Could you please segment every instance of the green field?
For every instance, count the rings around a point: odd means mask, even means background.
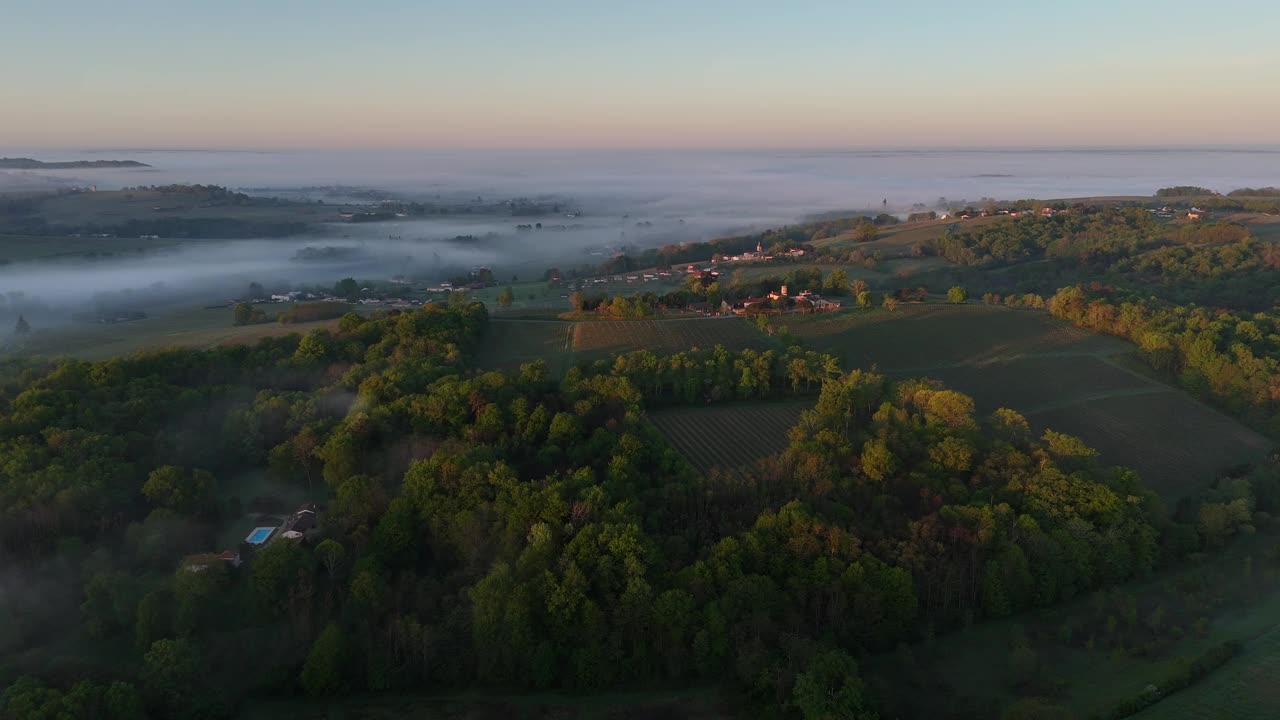
[[[1242,463],[1260,461],[1272,445],[1270,441],[1231,418],[1172,388],[1170,392],[1099,398],[1043,412],[1027,414],[1035,426],[1052,428],[1078,436],[1112,462],[1132,467],[1140,473],[1146,483],[1169,500],[1180,498],[1214,480],[1223,468]]]
[[[577,323],[574,328],[573,351],[585,353],[619,353],[640,350],[647,350],[658,353],[672,353],[686,351],[693,347],[709,350],[719,344],[730,350],[745,349],[765,350],[776,347],[776,343],[758,330],[748,321],[740,318],[727,317],[667,320],[621,321],[586,321]]]
[[[1280,639],[1280,627],[1251,642],[1242,654],[1191,687],[1175,693],[1153,706],[1133,716],[1133,720],[1190,720],[1202,718],[1220,718],[1224,720],[1239,720],[1280,717]]]
[[[513,369],[524,363],[539,360],[545,361],[550,371],[557,375],[567,369],[572,360],[572,340],[575,323],[555,320],[507,320],[494,318],[490,323],[477,352],[478,367],[498,369]]]
[[[893,377],[931,377],[973,397],[981,413],[1007,406],[1026,415],[1037,430],[1052,429],[1078,436],[1100,451],[1102,462],[1135,468],[1149,485],[1170,503],[1213,481],[1224,467],[1260,460],[1271,445],[1265,438],[1179,390],[1133,368],[1132,346],[1117,338],[1092,334],[1059,321],[1042,311],[974,305],[905,305],[895,312],[879,309],[790,318],[789,329],[811,348],[839,356],[846,367],[873,367]]]
[[[871,282],[886,280],[886,275],[876,270],[869,270],[861,266],[846,264],[799,262],[780,262],[776,263],[732,263],[719,265],[717,269],[722,273],[728,273],[732,279],[750,280],[772,276],[783,277],[790,273],[800,270],[817,270],[825,276],[835,269],[843,269],[851,279],[862,279]]]
[[[512,369],[530,361],[543,360],[553,375],[561,374],[579,360],[595,360],[615,353],[648,350],[658,353],[672,353],[686,351],[693,347],[709,349],[718,344],[732,350],[748,348],[763,350],[776,347],[776,343],[745,320],[738,318],[701,318],[633,321],[623,320],[601,320],[571,321],[506,317],[498,315],[493,320],[478,349],[478,365],[485,368]]]
[[[736,404],[663,410],[650,414],[651,421],[690,462],[705,473],[714,467],[733,472],[744,472],[759,460],[782,451],[788,444],[787,433],[798,421],[803,410],[812,407],[813,399],[804,401],[757,404]]]
[[[73,257],[115,257],[133,255],[175,245],[180,242],[172,239],[71,237],[53,236],[0,235],[0,264],[16,262]]]
[[[942,236],[949,227],[958,223],[964,229],[1012,220],[1006,216],[974,217],[968,220],[949,219],[906,223],[883,227],[875,240],[863,243],[854,243],[854,230],[834,237],[818,241],[816,244],[822,246],[834,246],[851,249],[856,248],[862,249],[868,254],[878,251],[885,257],[901,257],[908,256],[912,247],[919,242],[935,239]]]
[[[175,217],[190,217],[275,222],[336,222],[345,206],[339,205],[285,202],[277,204],[263,201],[246,205],[211,203],[205,195],[124,190],[62,194],[48,198],[39,204],[39,213],[54,224],[78,225],[87,223],[109,225],[135,220]]]
[[[338,323],[337,319],[287,325],[274,322],[243,326],[232,325],[232,309],[228,307],[208,308],[179,305],[148,307],[146,319],[111,324],[79,323],[52,329],[37,328],[23,345],[22,354],[75,357],[81,359],[94,360],[123,355],[138,351],[172,347],[193,348],[208,348],[224,344],[254,342],[263,338],[306,333],[316,329],[335,329]],[[287,303],[260,306],[269,313],[283,311],[292,305]]]
[[[1192,685],[1133,717],[1141,720],[1276,717],[1279,699],[1270,683],[1249,686],[1250,680],[1275,672],[1280,658],[1280,568],[1267,560],[1277,539],[1273,531],[1239,538],[1210,558],[1186,561],[1153,576],[1006,619],[985,621],[897,651],[870,656],[863,665],[868,676],[879,676],[900,690],[910,688],[910,707],[902,710],[901,717],[928,717],[953,712],[958,698],[964,698],[970,717],[999,717],[1004,706],[1021,696],[1046,696],[1078,718],[1096,717],[1143,693],[1148,685],[1161,683],[1181,666],[1226,640],[1245,644],[1245,652]],[[1011,677],[1011,648],[1020,643],[1032,648],[1036,662],[1033,683],[1020,687]],[[1229,708],[1237,701],[1245,714],[1213,713],[1214,707]],[[1121,609],[1128,604],[1138,609],[1129,621]],[[1146,646],[1153,639],[1159,640],[1156,649]],[[1153,621],[1158,608],[1162,619]]]
[[[835,313],[788,317],[786,322],[791,332],[813,349],[837,355],[849,367],[869,367],[873,365],[896,372],[920,372],[957,364],[980,365],[1009,361],[1020,357],[1053,353],[1076,355],[1131,351],[1133,347],[1121,340],[1093,334],[1054,319],[1043,312],[978,305],[905,305],[892,313],[879,308]]]

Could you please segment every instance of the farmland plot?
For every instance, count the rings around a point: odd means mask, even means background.
[[[774,342],[743,318],[716,318],[710,319],[649,320],[637,321],[589,321],[576,323],[572,347],[577,352],[606,354],[645,350],[660,353],[684,352],[694,347],[706,349],[721,345],[730,350],[749,349],[764,350],[775,346]]]
[[[571,351],[571,341],[574,324],[560,321],[508,320],[492,319],[477,352],[479,367],[498,369],[513,369],[524,363],[539,360],[545,361],[551,371],[562,371],[567,365]]]
[[[653,413],[650,418],[677,450],[704,473],[715,467],[727,471],[743,471],[761,459],[784,450],[788,443],[787,433],[798,421],[802,411],[812,406],[810,401],[748,405],[730,404],[718,406],[672,409]]]

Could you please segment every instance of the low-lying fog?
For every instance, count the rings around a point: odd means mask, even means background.
[[[1212,150],[1146,150],[708,151],[558,151],[294,151],[268,152],[112,149],[80,150],[0,149],[0,156],[26,156],[42,160],[133,159],[153,168],[0,172],[0,191],[94,184],[100,189],[176,183],[220,184],[252,194],[340,202],[371,202],[380,195],[403,200],[554,198],[577,217],[469,217],[328,226],[309,236],[252,241],[187,241],[168,249],[93,259],[15,263],[0,267],[0,295],[26,299],[0,304],[0,316],[33,299],[56,315],[108,296],[219,302],[241,295],[249,282],[330,284],[344,276],[376,281],[403,274],[424,285],[476,265],[488,265],[503,282],[515,274],[530,280],[548,266],[596,264],[621,245],[645,247],[794,222],[817,213],[844,210],[907,212],[915,203],[938,207],[940,200],[1150,194],[1158,187],[1191,183],[1224,191],[1243,186],[1275,185],[1280,148]],[[335,259],[297,259],[300,249],[346,247]],[[539,222],[547,226],[541,231],[517,231],[516,225]]]

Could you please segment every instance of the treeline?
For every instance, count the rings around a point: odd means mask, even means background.
[[[1272,186],[1258,188],[1243,188],[1234,190],[1227,193],[1227,197],[1257,197],[1280,198],[1280,188]]]
[[[144,185],[122,188],[120,192],[126,193],[133,192],[153,192],[167,194],[190,195],[198,196],[204,202],[215,205],[230,205],[277,204],[285,202],[274,198],[258,197],[235,191],[223,186],[200,184],[170,184],[166,185]]]
[[[694,243],[670,244],[648,250],[627,252],[611,258],[598,268],[596,274],[609,274],[653,267],[668,267],[692,263],[707,262],[713,257],[740,255],[746,252],[754,252],[758,246],[767,254],[773,255],[797,248],[809,249],[808,244],[817,240],[835,236],[864,225],[880,225],[897,223],[896,217],[883,214],[874,218],[865,216],[846,217],[766,230],[761,232]]]
[[[1157,190],[1156,197],[1165,198],[1201,197],[1208,199],[1224,197],[1217,192],[1206,188],[1195,186],[1176,186]],[[1225,197],[1231,198],[1280,198],[1280,188],[1268,186],[1259,188],[1239,188],[1226,193]]]
[[[1138,346],[1145,361],[1156,369],[1178,379],[1183,387],[1223,408],[1266,433],[1272,440],[1280,440],[1280,333],[1280,317],[1274,312],[1248,313],[1200,307],[1183,306],[1126,295],[1100,287],[1073,286],[1062,289],[1047,302],[1051,313],[1079,326],[1127,338]]]
[[[119,223],[88,223],[68,224],[49,221],[31,211],[21,210],[19,206],[15,213],[6,215],[0,228],[6,233],[44,236],[73,234],[88,235],[104,234],[115,237],[139,237],[152,235],[171,238],[210,239],[230,239],[268,237],[282,237],[300,234],[307,230],[307,224],[299,221],[252,220],[237,218],[163,217],[129,220]]]
[[[937,254],[959,265],[1010,264],[1050,257],[1073,257],[1087,262],[1098,256],[1113,258],[1130,254],[1140,247],[1154,243],[1159,236],[1177,231],[1159,222],[1146,210],[1109,208],[1093,210],[1082,208],[1049,216],[1033,216],[945,233],[942,237],[922,243],[919,247],[924,254]]]
[[[1156,191],[1155,196],[1163,198],[1168,197],[1218,196],[1218,192],[1199,186],[1174,186],[1172,187],[1161,188]]]
[[[1180,226],[1155,245],[1130,254],[1094,255],[1085,259],[1074,257],[1049,257],[989,272],[978,266],[946,267],[917,276],[930,285],[961,284],[981,286],[1001,295],[1033,293],[1050,295],[1061,287],[1098,282],[1103,286],[1124,288],[1138,295],[1157,298],[1176,304],[1213,306],[1253,312],[1266,310],[1280,303],[1280,251],[1274,243],[1258,241],[1242,226],[1226,223]]]
[[[1209,210],[1257,212],[1272,214],[1280,214],[1280,199],[1264,191],[1260,197],[1254,197],[1230,194],[1226,196],[1219,196],[1200,198],[1170,198],[1169,204],[1175,207],[1186,208],[1194,206]]]
[[[696,404],[702,402],[769,399],[785,395],[809,392],[821,387],[824,381],[841,376],[840,366],[834,357],[793,347],[784,352],[747,350],[730,352],[719,346],[665,355],[641,351],[618,355],[614,359],[597,361],[588,372],[624,377],[641,392],[649,405],[656,403]]]

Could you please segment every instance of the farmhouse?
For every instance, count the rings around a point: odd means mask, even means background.
[[[291,515],[281,527],[282,535],[291,532],[303,533],[315,527],[317,523],[316,511],[317,509],[315,503],[304,503],[296,512]]]
[[[1206,214],[1206,211],[1192,206],[1187,212],[1186,216],[1188,220],[1200,220],[1204,218]]]
[[[734,302],[730,309],[736,314],[742,314],[754,307],[766,306],[771,302],[771,298],[767,296],[765,297],[746,298]]]

